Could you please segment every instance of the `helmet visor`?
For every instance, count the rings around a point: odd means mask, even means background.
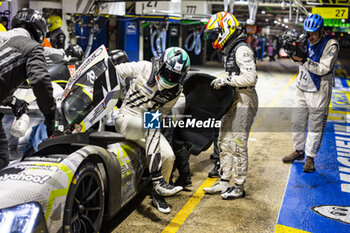
[[[204,39],[206,40],[210,39],[215,40],[217,39],[219,34],[221,31],[221,29],[219,28],[213,28],[215,29],[204,30]]]
[[[166,68],[164,64],[159,73],[159,75],[166,83],[170,85],[174,85],[178,84],[181,80],[183,76],[183,75],[176,73]]]

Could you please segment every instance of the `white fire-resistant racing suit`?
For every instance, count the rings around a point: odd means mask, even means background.
[[[305,150],[306,155],[315,158],[320,147],[328,115],[328,108],[331,99],[333,80],[333,70],[338,56],[339,46],[336,40],[324,35],[319,41],[314,44],[309,45],[308,59],[303,64],[298,62],[299,66],[299,72],[296,81],[297,88],[294,103],[292,122],[292,135],[294,142],[294,150]],[[317,60],[312,58],[318,54],[319,58]],[[306,138],[306,134],[307,124],[308,128],[307,139]]]
[[[233,165],[234,167],[234,183],[238,185],[244,185],[248,171],[248,155],[247,144],[249,133],[258,109],[258,97],[255,89],[255,85],[257,81],[257,77],[255,59],[254,53],[247,43],[244,42],[245,36],[239,40],[232,41],[224,50],[224,63],[227,76],[222,78],[224,85],[229,85],[235,87],[235,101],[229,110],[221,120],[221,127],[218,140],[220,153],[220,160],[222,173],[221,180],[231,181]]]
[[[144,129],[143,124],[143,113],[147,111],[159,111],[164,117],[169,112],[178,99],[181,92],[181,85],[168,86],[164,83],[158,82],[155,78],[156,62],[141,61],[139,62],[134,62],[121,64],[116,66],[117,73],[121,78],[134,77],[134,80],[129,89],[122,105],[119,111],[115,122],[117,131],[123,134],[128,139],[136,142],[145,149],[149,165],[149,173],[160,172],[168,183],[171,174],[175,157],[172,149],[165,137],[161,134],[160,129]]]

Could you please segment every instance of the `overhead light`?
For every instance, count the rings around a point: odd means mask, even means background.
[[[277,20],[274,20],[274,24],[277,24]]]
[[[288,23],[289,19],[288,21],[288,18],[284,18],[283,21],[284,23]]]
[[[304,20],[303,17],[299,17],[299,20],[300,22]]]
[[[267,22],[270,20],[266,19],[264,20]]]
[[[282,26],[283,27],[286,25],[283,23]]]
[[[267,13],[263,10],[263,11],[260,12],[263,14]]]
[[[290,26],[286,25],[285,28],[288,28]]]

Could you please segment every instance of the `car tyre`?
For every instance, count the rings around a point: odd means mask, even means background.
[[[99,232],[102,223],[104,211],[104,185],[101,173],[96,164],[90,162],[86,162],[79,167],[72,180],[68,194],[65,207],[63,224],[64,228],[64,232],[77,232],[81,233],[86,232]]]

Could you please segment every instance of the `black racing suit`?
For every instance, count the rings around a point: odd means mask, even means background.
[[[31,39],[30,35],[24,28],[16,28],[6,32],[0,32],[0,104],[18,88],[18,86],[27,80],[28,84],[31,86],[36,97],[39,108],[45,117],[45,123],[48,128],[53,128],[54,124],[54,117],[56,109],[56,104],[53,95],[53,90],[43,53],[43,48],[39,43]],[[0,125],[0,167],[6,165],[9,159],[8,146],[6,135],[4,131],[2,123]],[[0,119],[4,116],[0,112]]]
[[[50,33],[50,42],[53,48],[62,49],[66,48],[65,47],[65,41],[66,37],[64,33],[61,28],[59,28],[51,32]]]

